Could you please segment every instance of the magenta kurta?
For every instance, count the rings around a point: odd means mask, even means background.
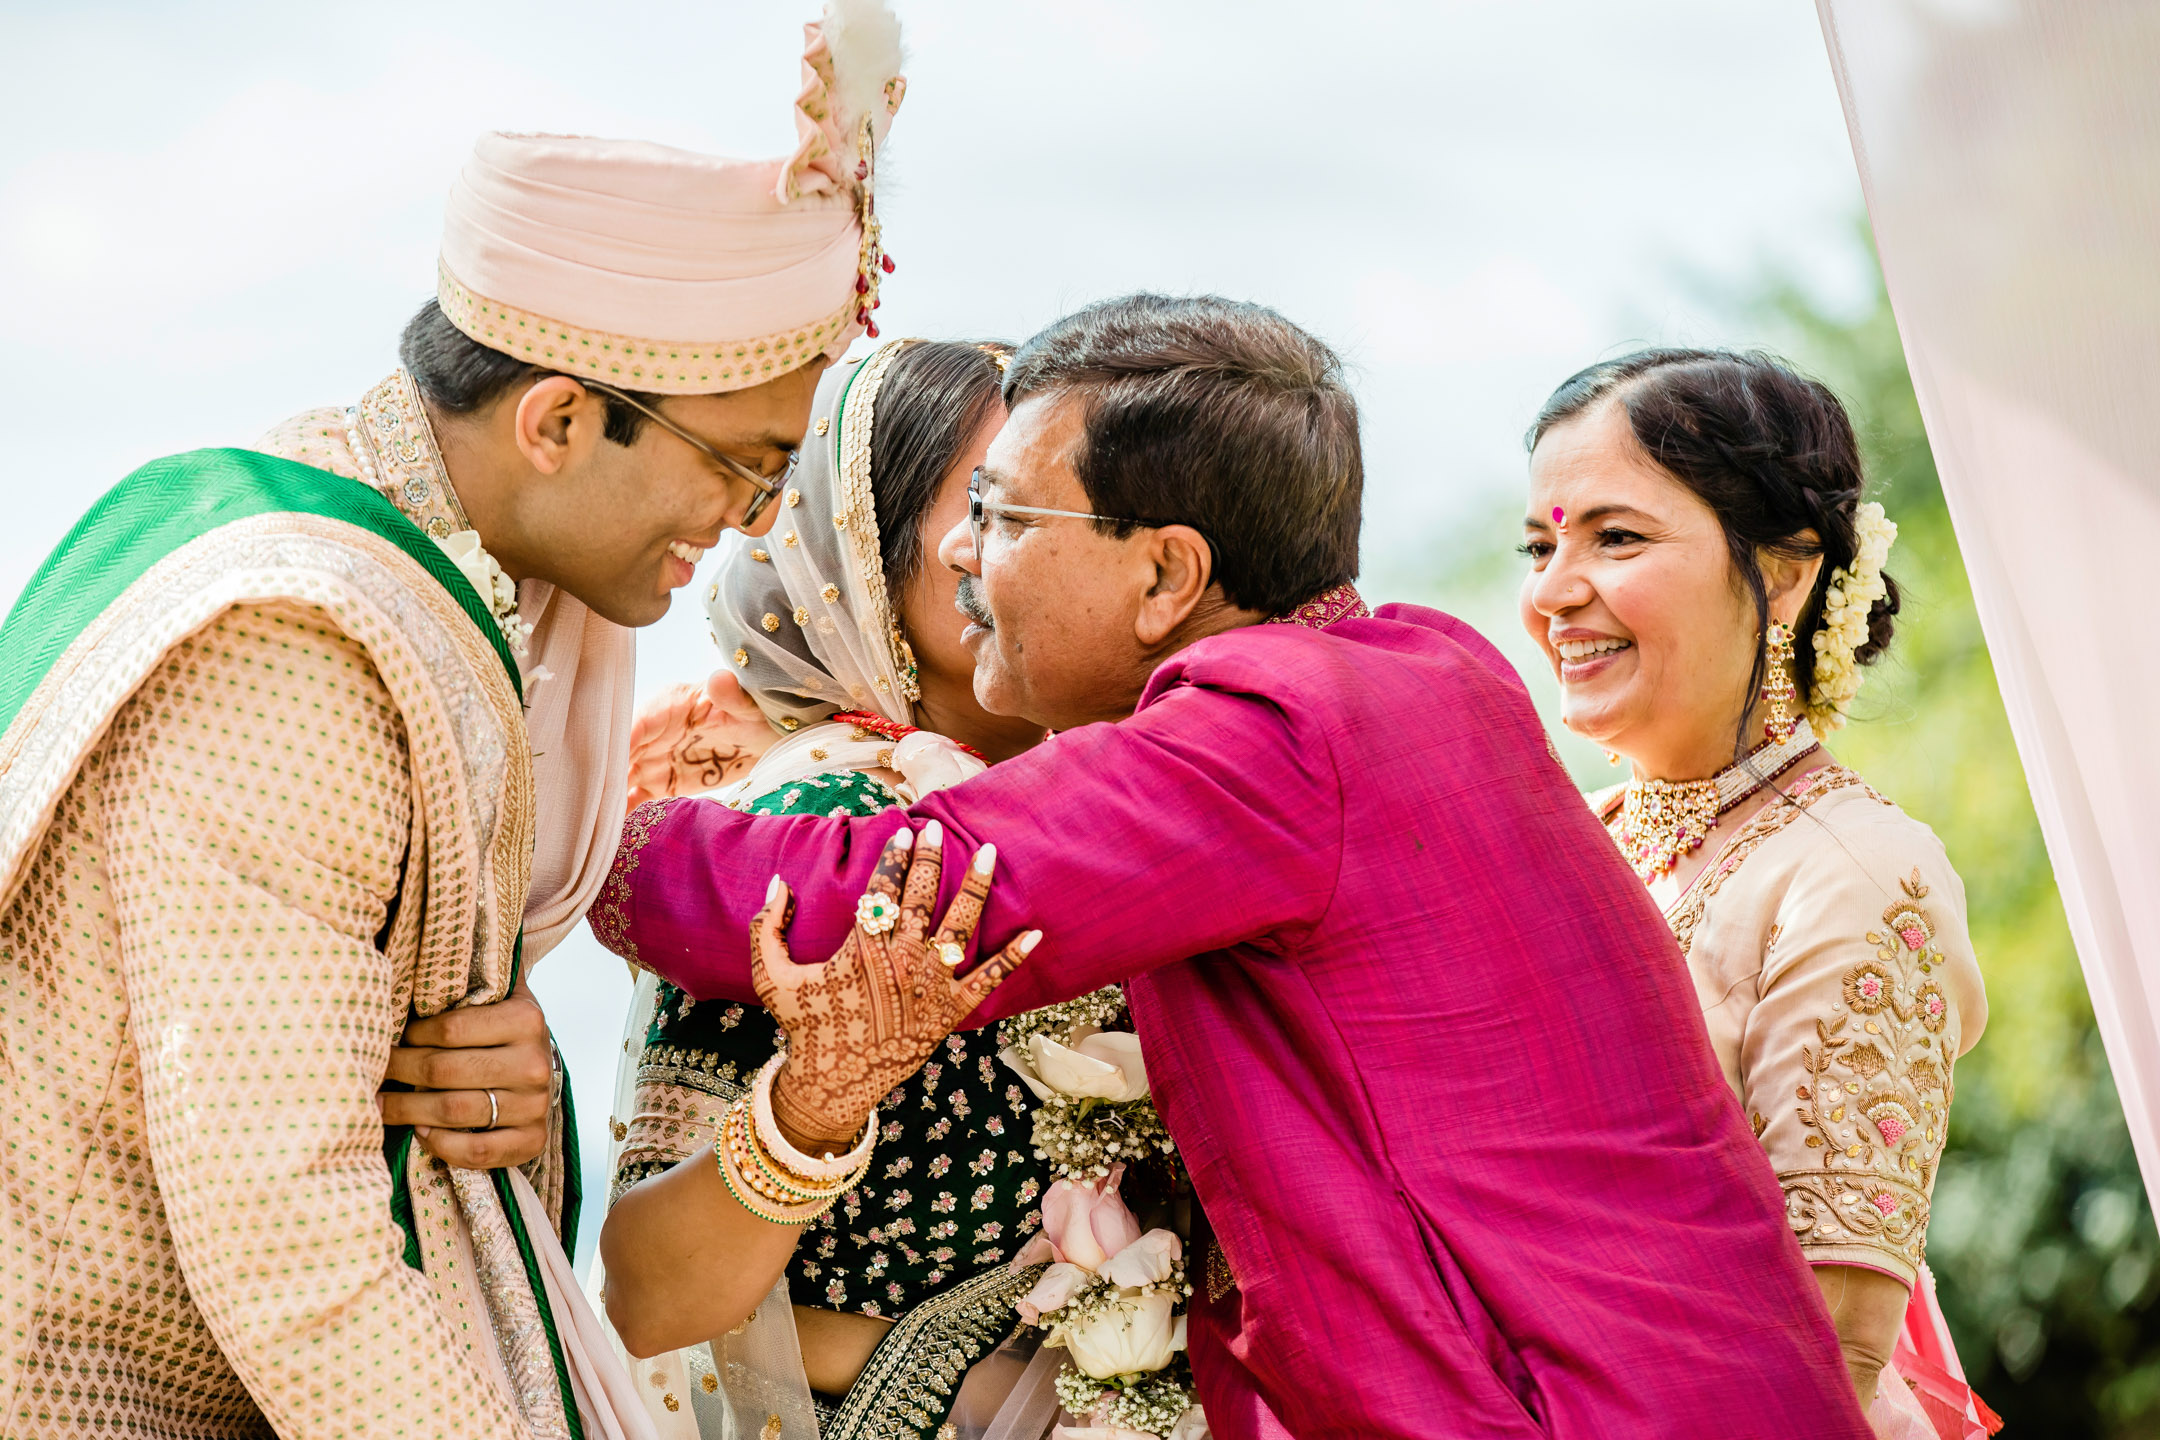
[[[976,1019],[984,1021],[1125,980],[1157,1100],[1236,1277],[1237,1293],[1211,1304],[1196,1273],[1195,1366],[1214,1433],[1230,1440],[1287,1430],[1298,1436],[1866,1437],[1869,1433],[1765,1159],[1712,1058],[1687,970],[1668,929],[1553,757],[1517,676],[1469,626],[1427,609],[1393,606],[1325,629],[1256,625],[1199,642],[1160,667],[1130,721],[1084,727],[911,808],[913,821],[942,820],[954,851],[995,840],[1001,863],[980,939],[992,947],[1033,925],[1048,938]],[[674,800],[637,811],[594,919],[603,941],[701,998],[750,999],[746,928],[776,871],[796,887],[795,952],[834,950],[897,818],[754,818],[702,800]]]

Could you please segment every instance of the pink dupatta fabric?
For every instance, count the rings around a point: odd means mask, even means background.
[[[1882,1440],[1984,1440],[2002,1430],[2003,1422],[1968,1385],[1936,1293],[1932,1273],[1923,1264],[1908,1307],[1904,1325],[1891,1361],[1883,1372],[1876,1403],[1868,1415]]]

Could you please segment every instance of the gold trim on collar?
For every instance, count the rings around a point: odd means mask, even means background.
[[[408,372],[401,367],[366,392],[357,406],[347,411],[347,438],[362,480],[385,495],[397,508],[433,539],[440,541],[456,532],[473,529],[457,497],[421,397]]]

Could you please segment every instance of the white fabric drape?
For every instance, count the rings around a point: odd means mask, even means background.
[[[2160,718],[2160,673],[2138,650],[2150,603],[2151,546],[2160,535],[2160,68],[2160,8],[2128,0],[1817,0],[1889,291],[1960,546],[2149,1193],[2160,1186],[2160,768],[2148,753]]]

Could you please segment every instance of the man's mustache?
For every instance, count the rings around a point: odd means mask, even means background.
[[[955,607],[972,621],[986,629],[994,629],[994,620],[979,592],[977,577],[963,573],[958,583]]]

